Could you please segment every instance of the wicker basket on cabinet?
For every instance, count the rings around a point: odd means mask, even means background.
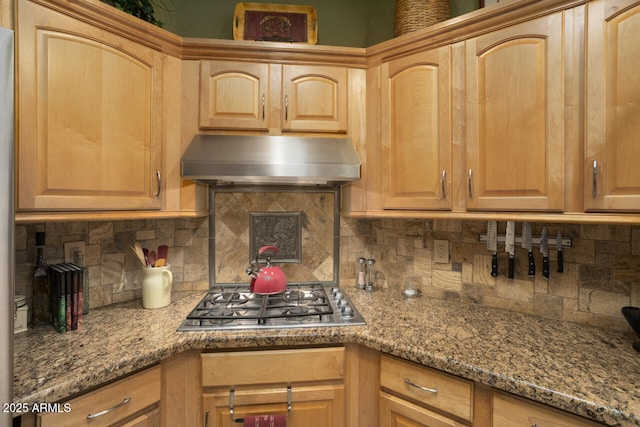
[[[396,0],[394,20],[394,36],[398,36],[427,27],[450,18],[450,7],[449,0]]]

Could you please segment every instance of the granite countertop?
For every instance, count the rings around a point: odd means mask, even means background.
[[[48,327],[17,334],[15,341],[14,394],[16,402],[55,402],[191,349],[204,349],[356,343],[528,398],[611,425],[640,425],[640,354],[631,348],[633,336],[486,307],[436,300],[424,297],[407,299],[397,290],[381,290],[371,293],[348,288],[346,292],[367,322],[366,326],[203,332],[177,332],[177,328],[204,293],[175,293],[171,305],[162,309],[146,310],[136,301],[93,310],[85,317],[83,330],[60,334]]]

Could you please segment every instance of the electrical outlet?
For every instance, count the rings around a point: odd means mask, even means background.
[[[434,240],[434,263],[449,263],[449,242],[446,240]]]
[[[76,242],[70,242],[64,243],[64,257],[65,263],[74,263],[74,253],[79,251],[79,254],[84,255],[85,253],[85,241],[78,241]]]

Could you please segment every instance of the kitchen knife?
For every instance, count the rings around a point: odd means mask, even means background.
[[[542,255],[543,259],[543,270],[542,274],[545,279],[549,279],[549,269],[548,246],[548,233],[546,227],[543,227],[541,235],[540,244],[540,251]]]
[[[487,249],[492,252],[491,275],[493,277],[497,277],[498,272],[497,255],[497,221],[488,221],[487,232]]]
[[[528,254],[528,277],[535,277],[535,263],[534,256],[532,250],[532,233],[531,224],[527,222],[522,224],[522,239],[521,246],[527,250]]]
[[[557,272],[563,273],[562,272],[564,271],[563,260],[563,255],[562,236],[561,231],[558,231],[557,234],[556,242],[557,252],[557,259],[558,267]]]
[[[505,252],[508,252],[509,256],[508,261],[508,278],[513,280],[514,276],[514,266],[515,244],[515,221],[507,221],[506,233],[505,240]]]

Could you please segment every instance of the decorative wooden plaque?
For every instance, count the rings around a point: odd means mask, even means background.
[[[287,42],[299,42],[311,44],[317,44],[317,15],[314,7],[306,6],[271,4],[241,2],[236,5],[233,23],[233,34],[234,40],[253,40]]]

